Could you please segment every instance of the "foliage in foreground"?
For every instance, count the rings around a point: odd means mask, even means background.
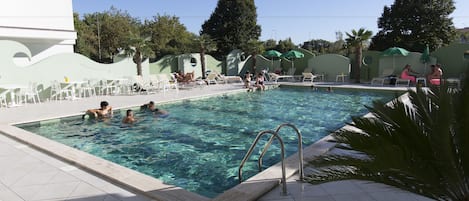
[[[311,183],[348,179],[357,179],[368,180],[386,184],[439,200],[469,200],[469,137],[469,77],[466,77],[462,91],[448,90],[448,86],[444,84],[440,87],[425,91],[419,88],[415,91],[408,90],[409,97],[408,101],[394,100],[389,106],[379,102],[374,102],[372,107],[367,107],[373,116],[361,117],[353,117],[352,129],[342,129],[333,133],[336,149],[329,154],[322,156],[315,160],[308,163],[318,171],[307,176],[306,180]]]

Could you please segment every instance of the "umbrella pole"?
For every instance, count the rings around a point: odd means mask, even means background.
[[[427,62],[425,62],[424,65],[424,77],[426,74]]]

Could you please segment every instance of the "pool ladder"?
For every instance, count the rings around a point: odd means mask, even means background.
[[[238,176],[240,184],[242,180],[242,169],[245,163],[251,155],[258,142],[263,135],[268,134],[272,135],[269,140],[264,147],[260,156],[259,155],[258,164],[259,172],[263,171],[262,170],[262,160],[264,156],[274,139],[275,138],[278,140],[281,148],[281,154],[282,176],[281,180],[282,186],[282,195],[287,195],[286,178],[285,165],[284,161],[285,157],[285,151],[284,144],[282,138],[278,134],[281,128],[287,126],[292,128],[296,131],[298,138],[298,144],[299,166],[299,176],[301,181],[304,178],[303,163],[302,135],[298,128],[292,124],[288,123],[284,123],[279,125],[275,131],[271,130],[266,130],[259,132],[254,141],[242,161],[239,167]]]

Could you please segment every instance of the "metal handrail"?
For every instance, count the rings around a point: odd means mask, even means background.
[[[284,123],[280,125],[279,125],[275,131],[276,135],[278,135],[279,130],[284,127],[287,126],[291,127],[292,128],[296,131],[298,138],[298,146],[299,164],[299,176],[301,181],[304,177],[303,164],[303,156],[302,141],[302,137],[301,133],[297,127],[292,124],[288,123]],[[274,136],[272,136],[266,144],[262,152],[259,157],[258,161],[258,165],[259,171],[260,173],[262,170],[262,160],[265,154],[273,141]]]
[[[261,131],[256,137],[254,141],[242,161],[239,168],[238,173],[239,182],[241,183],[242,181],[242,169],[245,163],[252,153],[254,149],[261,137],[265,134],[272,134],[272,138],[276,137],[280,144],[281,148],[281,155],[282,173],[282,177],[281,181],[283,185],[282,186],[282,195],[287,195],[286,178],[285,165],[284,161],[285,155],[284,144],[282,139],[278,136],[277,132],[275,132],[271,130],[264,130],[266,131]]]

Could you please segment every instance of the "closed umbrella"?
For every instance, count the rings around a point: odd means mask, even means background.
[[[420,56],[420,61],[425,64],[424,73],[425,75],[426,73],[427,64],[430,60],[430,58],[429,47],[427,43],[426,47],[422,53],[421,58]]]
[[[282,55],[279,51],[273,50],[267,50],[269,51],[265,51],[263,54],[263,56],[264,56],[271,59],[272,67],[273,70],[273,60],[274,58],[278,58]]]
[[[305,55],[301,52],[295,50],[291,50],[287,52],[286,52],[281,55],[282,58],[286,58],[292,61],[292,70],[294,66],[294,59],[303,58],[304,56]]]
[[[406,49],[398,47],[392,47],[387,49],[381,54],[384,56],[392,56],[393,58],[393,71],[395,68],[395,56],[406,56],[410,53]]]

